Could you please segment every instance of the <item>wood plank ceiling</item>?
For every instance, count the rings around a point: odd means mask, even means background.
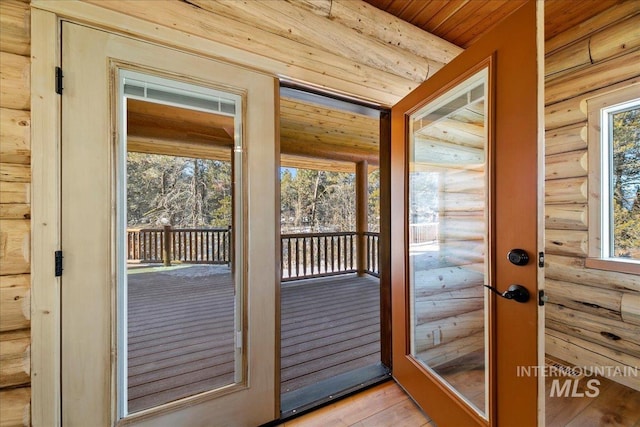
[[[527,0],[364,0],[371,5],[463,48],[467,48],[504,18],[520,7]],[[564,31],[592,17],[614,5],[620,3],[625,0],[545,0],[545,36],[547,40]]]
[[[378,119],[362,114],[344,111],[297,99],[281,97],[280,106],[280,124],[281,165],[287,167],[317,169],[341,172],[355,172],[355,163],[366,159],[372,168],[377,168],[378,162],[379,127]],[[129,99],[127,104],[128,118],[128,151],[229,161],[231,157],[234,131],[233,119],[230,117],[144,101]]]
[[[355,162],[367,160],[371,168],[378,165],[379,124],[377,119],[320,105],[310,102],[283,97],[281,101],[280,110],[282,166],[351,172],[355,171]],[[133,151],[154,152],[165,150],[165,155],[175,151],[175,141],[181,141],[181,155],[225,159],[229,157],[233,130],[222,118],[210,115],[194,114],[177,110],[168,111],[164,108],[132,102],[130,106],[130,147]],[[527,0],[363,0],[371,5],[463,48],[467,48],[504,18],[521,6]],[[548,40],[610,7],[626,0],[545,0],[545,38]],[[331,20],[331,7],[327,12]]]

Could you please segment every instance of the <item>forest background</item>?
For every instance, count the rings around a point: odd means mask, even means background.
[[[225,228],[231,225],[232,205],[231,182],[231,162],[137,153],[128,153],[127,164],[127,212],[129,228],[156,228],[167,222],[175,228]],[[281,233],[354,231],[356,218],[355,197],[355,174],[338,172],[286,168],[282,168],[280,176],[281,186]],[[379,231],[379,169],[369,173],[369,194],[368,213],[369,231]]]

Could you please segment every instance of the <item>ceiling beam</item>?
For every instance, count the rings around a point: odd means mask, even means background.
[[[346,146],[323,144],[316,142],[308,142],[302,143],[300,139],[290,138],[281,134],[280,148],[282,154],[289,154],[304,157],[357,163],[364,160],[368,161],[372,165],[379,165],[378,150],[367,150]]]
[[[193,158],[199,158],[213,160],[230,161],[232,153],[232,149],[230,146],[216,145],[205,143],[171,139],[149,138],[137,135],[128,135],[127,142],[127,151],[134,152]]]

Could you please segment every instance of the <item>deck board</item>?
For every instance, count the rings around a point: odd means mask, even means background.
[[[281,392],[286,393],[348,371],[380,362],[379,328],[380,304],[379,280],[370,276],[360,277],[353,275],[347,275],[311,280],[283,283],[281,290],[282,301]]]
[[[232,277],[222,266],[197,265],[184,268],[170,269],[154,268],[128,275],[128,412],[135,412],[225,385],[233,382],[234,310]],[[281,289],[281,312],[282,392],[291,391],[348,371],[379,362],[379,282],[376,278],[345,275],[283,283]]]
[[[233,352],[234,342],[233,301],[234,289],[230,274],[222,268],[212,268],[196,266],[178,269],[154,268],[147,272],[128,274],[128,412],[134,412],[225,385],[233,382]]]

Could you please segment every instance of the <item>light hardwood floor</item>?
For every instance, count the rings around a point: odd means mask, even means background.
[[[338,426],[343,427],[352,426],[363,427],[367,426],[422,427],[435,427],[435,423],[431,422],[400,387],[393,381],[388,381],[384,383],[292,420],[279,425],[286,427],[321,427]]]
[[[280,425],[286,427],[345,427],[349,426],[368,427],[436,427],[436,423],[423,413],[393,380],[364,391]],[[547,427],[640,427],[640,393],[627,387],[601,377],[595,377],[600,381],[599,396],[592,398],[586,397],[559,397],[549,398],[550,381],[547,381],[547,394],[546,423]],[[584,393],[585,387],[583,383],[578,391]]]

